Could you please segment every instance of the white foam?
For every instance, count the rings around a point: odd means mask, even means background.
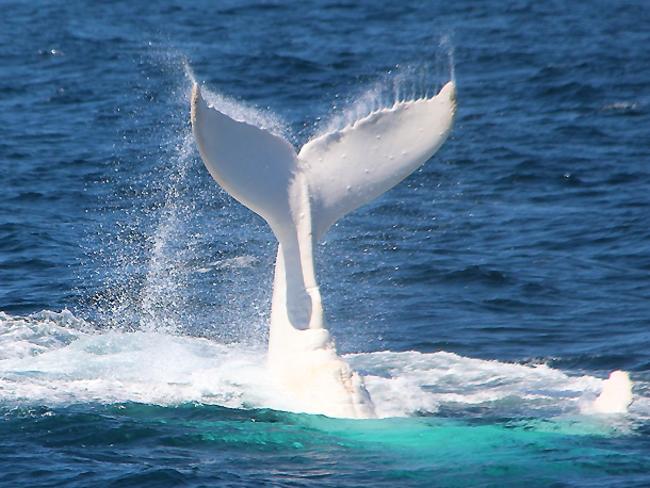
[[[50,350],[54,350],[65,346],[77,338],[81,330],[89,330],[89,325],[82,320],[78,319],[68,310],[58,312],[45,311],[26,317],[14,317],[0,311],[0,361],[12,359],[29,358]]]
[[[262,348],[232,344],[220,344],[210,340],[148,331],[124,332],[118,330],[98,331],[89,324],[65,311],[61,313],[44,312],[26,317],[16,317],[0,312],[0,403],[54,405],[91,402],[110,403],[130,401],[161,405],[174,405],[191,402],[238,408],[269,408],[299,412],[310,411],[308,405],[302,405],[275,384],[266,367],[266,351]],[[458,411],[480,407],[481,411],[494,414],[513,409],[528,416],[571,415],[598,413],[585,408],[607,387],[608,382],[593,376],[572,376],[544,365],[532,366],[474,359],[445,352],[430,353],[385,351],[344,356],[353,368],[362,373],[379,417],[395,417],[426,413],[433,414],[443,407]],[[632,416],[650,417],[650,400],[636,395],[630,409]]]
[[[0,401],[54,404],[85,402],[113,403],[131,401],[163,405],[196,402],[234,407],[261,406],[276,395],[266,392],[270,382],[266,375],[264,365],[264,352],[253,348],[243,349],[236,345],[222,345],[203,339],[170,335],[154,332],[139,332],[127,333],[115,330],[93,333],[70,329],[68,334],[60,324],[36,321],[31,317],[24,320],[2,315],[0,319],[0,330],[10,329],[23,340],[33,345],[28,354],[22,353],[28,347],[12,348],[13,339],[6,334],[2,335],[2,350],[15,350],[11,357],[0,360]],[[280,402],[270,406],[277,408],[286,407]],[[55,336],[58,340],[45,340]]]
[[[365,380],[371,395],[378,406],[380,416],[392,416],[407,415],[419,412],[435,412],[441,404],[487,405],[505,401],[514,401],[530,409],[551,408],[557,412],[576,409],[580,398],[587,391],[599,391],[601,380],[590,376],[573,377],[544,365],[532,366],[467,358],[452,353],[442,352],[424,354],[417,352],[379,352],[353,356],[349,358],[353,367],[365,373]]]

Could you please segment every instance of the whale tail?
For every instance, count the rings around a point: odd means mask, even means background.
[[[287,140],[266,130],[228,116],[209,104],[203,97],[199,85],[194,83],[191,101],[191,118],[193,131],[202,159],[213,178],[233,197],[265,219],[279,238],[284,226],[296,221],[292,211],[302,197],[308,197],[311,208],[311,224],[317,238],[321,237],[331,225],[346,214],[374,199],[394,186],[433,156],[450,134],[456,109],[455,83],[449,81],[435,97],[395,103],[392,107],[376,111],[342,129],[326,133],[307,142],[298,153]],[[308,196],[292,191],[292,184],[300,175],[308,188]]]
[[[201,156],[210,174],[230,195],[265,219],[279,241],[272,305],[269,356],[271,364],[299,396],[313,402],[317,390],[325,393],[332,408],[318,408],[318,412],[339,416],[372,417],[372,405],[361,380],[338,356],[323,323],[323,313],[320,294],[315,275],[312,248],[336,220],[392,188],[432,157],[451,132],[456,108],[455,84],[449,81],[435,97],[395,103],[392,107],[376,111],[344,128],[324,134],[309,141],[297,152],[287,140],[259,127],[226,115],[203,98],[199,85],[194,83],[191,100],[192,128]]]

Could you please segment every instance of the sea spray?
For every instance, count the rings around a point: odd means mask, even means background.
[[[447,76],[450,80],[456,82],[455,63],[455,50],[451,35],[448,34],[441,37],[439,43],[439,48],[436,52],[436,63],[438,75],[443,77]]]
[[[339,130],[368,115],[379,110],[389,108],[397,103],[431,97],[435,95],[446,81],[456,81],[455,72],[454,47],[449,34],[441,37],[434,55],[434,62],[427,60],[411,63],[397,64],[393,66],[369,85],[364,86],[347,97],[336,95],[336,101],[331,107],[331,112],[328,117],[323,117],[323,122],[315,125],[316,129],[314,137],[335,130]]]
[[[188,259],[192,241],[191,233],[188,232],[189,214],[193,212],[193,205],[187,205],[181,191],[186,185],[188,169],[193,162],[192,138],[187,132],[176,147],[173,170],[168,173],[168,188],[166,192],[157,227],[151,239],[152,244],[143,287],[140,296],[140,327],[152,330],[165,330],[169,332],[179,332],[187,318],[186,312],[189,308],[188,299],[185,292],[190,286],[186,263]]]
[[[124,117],[138,117],[142,124],[149,124],[154,129],[119,138],[131,145],[130,138],[136,138],[139,145],[147,148],[147,152],[135,155],[136,160],[120,159],[115,164],[116,193],[106,194],[102,203],[102,222],[89,247],[89,257],[101,286],[88,299],[87,315],[100,326],[128,330],[146,329],[211,337],[226,342],[236,341],[263,343],[266,338],[266,312],[270,298],[267,287],[260,286],[272,264],[271,240],[264,242],[264,231],[250,226],[251,218],[209,181],[198,158],[190,133],[187,106],[192,74],[184,57],[173,50],[168,53],[156,47],[143,62],[147,69],[172,73],[164,91],[155,97],[166,97],[175,110],[160,115],[158,104],[143,98],[141,107]],[[279,128],[277,120],[216,94],[212,97],[249,120]],[[269,247],[268,258],[249,255],[245,250],[250,239]],[[248,228],[233,239],[230,225]],[[124,178],[121,168],[132,166],[137,170]]]

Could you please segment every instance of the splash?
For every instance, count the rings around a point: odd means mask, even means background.
[[[265,129],[279,136],[291,137],[290,130],[285,122],[275,114],[269,111],[262,110],[253,106],[232,98],[203,86],[202,91],[205,98],[211,106],[234,119],[243,122]],[[189,88],[200,83],[187,58],[182,55],[176,63],[180,63],[185,79],[189,81],[187,93],[189,96]]]
[[[268,259],[248,256],[247,240],[264,238],[260,231],[240,232],[235,239],[222,221],[243,226],[251,220],[208,180],[198,160],[186,113],[189,96],[188,83],[194,76],[185,58],[179,53],[155,49],[147,61],[167,75],[163,93],[178,109],[161,119],[156,129],[138,135],[137,146],[144,149],[135,157],[116,160],[113,190],[100,202],[99,227],[87,249],[91,263],[84,268],[92,270],[100,284],[84,308],[88,318],[105,327],[122,330],[146,330],[203,336],[224,342],[233,341],[263,343],[267,336],[268,307],[270,296],[263,286],[256,286],[266,281],[262,275],[271,265]],[[259,111],[238,107],[235,101],[214,95],[223,103],[246,118],[278,128],[279,124]],[[133,143],[124,135],[125,144]],[[141,110],[152,110],[149,105]]]
[[[143,287],[140,296],[140,315],[139,324],[141,328],[153,330],[159,329],[174,332],[182,330],[183,323],[187,318],[183,312],[189,308],[182,290],[188,289],[189,276],[183,264],[188,261],[188,246],[177,245],[187,233],[188,213],[192,211],[192,207],[184,206],[184,201],[181,195],[181,188],[187,179],[189,167],[193,162],[193,151],[191,134],[186,133],[177,149],[174,170],[169,176],[169,182],[157,229],[153,235],[151,252],[148,263]]]
[[[116,330],[99,332],[95,324],[83,320],[68,312],[43,311],[29,316],[14,316],[0,312],[0,402],[6,405],[45,405],[52,406],[94,402],[105,404],[135,402],[165,406],[196,403],[234,408],[267,408],[295,412],[319,413],[312,405],[296,403],[276,383],[265,366],[266,351],[261,347],[239,344],[224,345],[210,340],[151,331],[126,333]],[[544,365],[533,366],[473,359],[446,352],[429,353],[384,351],[343,356],[353,368],[363,371],[379,418],[418,416],[447,412],[467,416],[578,420],[588,426],[591,422],[586,416],[581,420],[584,402],[601,394],[607,387],[607,381],[591,376],[571,376]],[[650,398],[638,396],[629,409],[629,422],[650,419]],[[619,425],[628,417],[612,415],[600,419],[606,424]],[[639,382],[639,389],[648,391],[649,383]]]
[[[388,109],[400,103],[425,99],[435,95],[440,87],[440,83],[435,81],[438,77],[430,64],[420,64],[414,65],[396,65],[378,80],[362,91],[351,97],[350,101],[346,103],[336,104],[332,107],[332,115],[316,133],[315,137],[342,129],[351,125],[356,121],[383,109]]]
[[[275,114],[255,108],[244,103],[233,99],[222,94],[212,91],[206,87],[202,87],[202,92],[208,104],[215,109],[227,115],[233,119],[242,122],[264,129],[280,137],[290,137],[290,131],[287,125]]]

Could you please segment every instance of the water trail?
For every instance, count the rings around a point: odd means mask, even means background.
[[[197,78],[192,67],[190,66],[189,61],[186,57],[183,57],[181,62],[182,62],[183,71],[185,75],[185,76],[190,82],[192,84],[196,83]]]
[[[431,97],[438,93],[443,84],[450,80],[455,82],[454,48],[450,36],[446,35],[441,38],[436,49],[433,64],[428,61],[406,64],[397,64],[386,73],[368,87],[354,94],[342,103],[338,101],[332,107],[332,113],[325,123],[317,125],[316,136],[344,128],[375,111],[391,107],[397,103]]]
[[[187,108],[194,75],[185,57],[173,50],[166,50],[154,46],[141,64],[155,74],[156,83],[151,89],[159,93],[155,102],[145,98],[124,117],[137,117],[152,130],[116,137],[124,143],[116,144],[116,161],[107,180],[111,189],[98,206],[96,230],[88,247],[88,255],[97,283],[88,299],[86,317],[103,326],[124,330],[154,330],[212,337],[221,341],[263,342],[266,338],[266,317],[270,299],[269,287],[263,286],[272,264],[273,249],[268,250],[268,259],[252,255],[247,251],[249,239],[264,240],[264,232],[250,226],[250,216],[213,184],[198,157],[191,133]],[[214,98],[253,123],[260,123],[277,128],[282,125],[272,118],[214,93]],[[244,228],[233,239],[232,226]],[[136,156],[130,153],[129,148],[135,145],[140,149]]]
[[[156,329],[177,332],[182,329],[184,322],[188,318],[186,312],[189,308],[185,291],[190,286],[186,263],[189,258],[189,246],[184,242],[189,234],[188,227],[193,207],[186,202],[182,187],[187,186],[188,170],[193,162],[193,140],[188,130],[177,145],[172,160],[172,170],[167,174],[168,186],[158,225],[152,239],[152,246],[141,296],[140,327],[152,330]]]
[[[441,37],[439,44],[439,49],[436,54],[436,57],[441,68],[442,74],[447,74],[450,80],[456,82],[455,67],[455,55],[454,57],[455,50],[450,35],[445,35]]]
[[[221,112],[238,121],[244,122],[259,127],[279,136],[291,139],[292,135],[288,126],[280,117],[273,113],[256,108],[245,103],[215,92],[202,85],[201,91],[208,104]]]
[[[248,343],[257,343],[265,341],[268,294],[261,285],[255,290],[250,289],[264,280],[246,278],[247,273],[257,273],[258,259],[246,253],[247,232],[238,233],[239,242],[230,242],[222,237],[232,235],[220,222],[226,221],[235,226],[242,210],[211,183],[198,157],[187,119],[188,95],[196,78],[186,58],[169,60],[175,66],[181,65],[184,76],[178,83],[184,88],[175,90],[177,94],[178,117],[184,124],[171,135],[174,142],[172,152],[164,160],[170,168],[164,173],[164,203],[158,212],[157,223],[151,234],[151,244],[143,286],[140,296],[140,327],[144,329],[205,335],[229,342],[233,340]],[[276,117],[237,102],[220,94],[205,90],[212,103],[242,120],[280,133],[285,127]],[[229,249],[234,246],[240,249],[235,256]]]

